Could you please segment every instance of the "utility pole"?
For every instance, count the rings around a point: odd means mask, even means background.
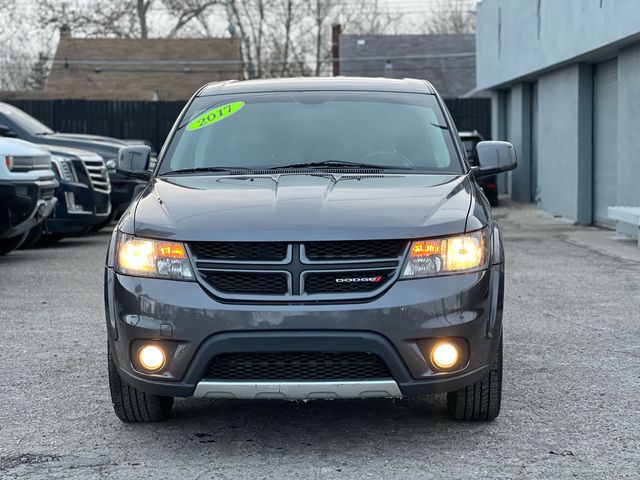
[[[341,24],[332,24],[332,48],[331,50],[332,58],[333,76],[339,76],[340,74],[339,48],[339,43],[341,31]]]

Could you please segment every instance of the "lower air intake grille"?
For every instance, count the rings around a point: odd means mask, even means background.
[[[41,198],[44,200],[48,200],[52,199],[55,193],[55,189],[43,189],[41,192]]]
[[[215,289],[221,292],[227,293],[275,295],[285,295],[288,291],[288,286],[287,275],[283,273],[271,273],[219,271],[208,271],[202,273],[211,286]]]
[[[249,353],[228,353],[215,356],[212,360],[205,375],[206,379],[227,380],[365,380],[391,378],[391,374],[383,360],[375,354],[363,352],[251,352]]]

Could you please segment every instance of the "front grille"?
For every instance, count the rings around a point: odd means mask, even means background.
[[[64,179],[74,179],[76,182],[77,180],[75,173],[71,164],[71,162],[67,161],[62,161],[58,164],[61,169],[62,169],[61,176]]]
[[[288,247],[286,243],[268,242],[192,242],[190,245],[191,250],[199,260],[222,261],[281,261],[286,258]]]
[[[47,189],[42,189],[40,193],[40,195],[41,199],[45,200],[49,200],[53,198],[56,189],[50,188]]]
[[[50,156],[42,155],[44,156],[11,156],[12,163],[11,172],[26,172],[36,170],[51,170],[51,160]]]
[[[95,190],[103,192],[110,192],[110,184],[107,169],[103,160],[97,157],[93,157],[91,158],[84,158],[83,162],[88,175]]]
[[[367,380],[391,378],[391,374],[383,360],[375,354],[364,352],[251,352],[247,353],[226,353],[215,356],[210,363],[205,375],[205,379],[226,380],[318,380]]]
[[[397,258],[403,253],[406,243],[405,241],[395,240],[368,240],[364,241],[345,241],[311,242],[305,244],[305,252],[308,259],[313,260],[345,260],[378,259]]]
[[[299,301],[303,302],[369,298],[378,294],[398,276],[401,259],[407,244],[406,240],[376,240],[372,241],[330,241],[299,243],[273,242],[189,242],[189,252],[194,257],[201,282],[210,289],[211,293],[222,299],[246,301]],[[256,296],[269,297],[257,299]],[[287,297],[278,300],[278,296]]]
[[[370,292],[378,289],[383,286],[394,272],[386,271],[339,272],[333,272],[311,273],[305,276],[304,281],[304,291],[309,294],[334,293],[365,292]]]
[[[223,271],[207,271],[202,274],[214,289],[224,293],[232,293],[262,295],[285,295],[288,291],[288,283],[286,273],[272,272],[263,273],[255,272]]]

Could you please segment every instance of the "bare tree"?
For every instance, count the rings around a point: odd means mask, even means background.
[[[284,16],[283,15],[284,34],[284,38],[282,50],[282,66],[280,72],[280,76],[285,76],[289,70],[289,53],[291,41],[291,35],[292,23],[294,18],[293,13],[293,0],[286,0]]]
[[[305,49],[301,48],[300,41],[302,29],[300,24],[304,19],[305,10],[303,0],[229,0],[227,5],[229,22],[232,30],[237,32],[241,38],[244,67],[247,78],[273,77],[309,74],[305,67]]]
[[[402,15],[398,13],[391,13],[381,7],[381,0],[355,0],[347,10],[344,0],[228,0],[227,7],[229,22],[241,37],[246,76],[252,78],[299,75],[325,75],[330,73],[331,57],[330,32],[331,24],[339,20],[345,22],[348,31],[355,33],[381,33],[387,31],[397,24]]]
[[[262,77],[262,69],[263,44],[266,22],[267,0],[229,0],[227,5],[229,18],[230,23],[238,28],[244,49],[243,52],[245,59],[245,68],[248,78],[258,78]]]
[[[39,88],[45,83],[48,67],[48,46],[52,40],[46,30],[30,28],[30,16],[37,14],[36,6],[22,5],[11,0],[0,0],[0,61],[0,90],[21,90]],[[29,41],[25,43],[24,36],[25,31],[29,32]]]
[[[202,21],[212,8],[224,4],[225,0],[95,0],[91,3],[83,4],[77,8],[69,9],[67,1],[51,0],[40,0],[40,20],[43,24],[58,28],[64,25],[71,26],[73,36],[130,38],[169,37],[179,36],[185,28]]]
[[[148,32],[147,17],[150,8],[154,0],[136,0],[136,12],[138,20],[140,27],[140,38],[148,38]]]
[[[228,3],[224,0],[164,0],[163,5],[169,11],[170,15],[174,20],[173,26],[168,29],[168,34],[161,36],[174,37],[179,36],[184,28],[195,22],[204,27],[207,32],[210,33],[209,27],[205,20],[206,16],[211,13],[213,7],[220,6]]]
[[[425,32],[433,34],[467,34],[475,32],[475,11],[468,0],[450,0],[445,4],[440,4],[438,8],[434,8],[427,18],[424,26]]]
[[[245,76],[251,78],[302,75],[326,75],[331,73],[331,23],[342,22],[346,33],[387,33],[397,31],[401,24],[402,14],[391,10],[385,0],[311,0],[93,0],[89,2],[76,2],[73,10],[67,6],[74,0],[33,0],[35,8],[30,14],[42,28],[36,30],[43,38],[39,43],[41,50],[20,48],[19,36],[13,20],[3,25],[6,15],[0,16],[0,60],[11,65],[0,73],[0,86],[23,86],[41,84],[48,62],[54,54],[51,48],[60,29],[69,26],[73,37],[147,38],[162,37],[210,37],[228,34],[240,36]],[[0,0],[3,13],[14,11],[18,16],[24,13],[13,0]],[[16,41],[6,41],[10,36],[6,31],[12,31]],[[34,29],[25,25],[21,31]]]
[[[327,33],[327,26],[332,23],[330,18],[331,14],[336,14],[335,9],[337,4],[337,0],[310,0],[310,11],[314,26],[315,75],[319,76],[322,70],[322,66],[327,57],[327,49],[324,44]]]
[[[384,7],[380,0],[354,0],[346,9],[344,2],[340,0],[307,0],[310,12],[309,17],[312,24],[308,30],[313,38],[303,42],[313,45],[313,52],[314,74],[317,76],[329,74],[331,63],[331,34],[330,29],[332,23],[340,23],[344,25],[345,33],[358,34],[375,34],[388,33],[394,27],[400,24],[403,17],[402,12],[398,11],[393,12]]]
[[[355,34],[386,34],[395,33],[403,27],[403,21],[405,14],[400,10],[389,10],[389,4],[384,4],[379,0],[356,0],[352,9],[342,14],[341,22],[345,24],[345,29],[348,33]]]

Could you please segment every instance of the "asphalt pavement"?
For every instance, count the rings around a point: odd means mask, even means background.
[[[108,393],[102,283],[104,259],[110,232],[64,241],[54,247],[14,252],[0,260],[0,478],[216,478],[278,479],[419,478],[548,478],[640,478],[640,263],[624,257],[590,248],[588,240],[579,244],[570,240],[583,230],[521,206],[496,209],[503,228],[507,260],[505,311],[505,378],[502,413],[493,424],[460,423],[447,419],[444,395],[417,399],[292,402],[191,399],[177,401],[171,422],[131,426],[120,422],[113,414]]]

